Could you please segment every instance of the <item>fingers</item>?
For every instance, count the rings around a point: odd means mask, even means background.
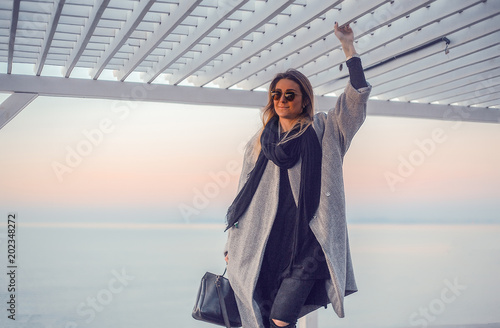
[[[334,26],[334,30],[335,32],[339,31],[343,33],[348,33],[349,35],[352,31],[352,29],[350,27],[349,23],[345,25],[339,26],[337,21],[336,23],[335,21]]]
[[[354,34],[349,24],[344,24],[346,25],[339,26],[337,22],[335,22],[334,25],[334,33],[340,42],[342,46],[342,49],[347,57],[349,57],[356,53],[353,42],[354,42]]]

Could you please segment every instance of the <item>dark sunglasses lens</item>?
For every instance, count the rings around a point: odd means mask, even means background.
[[[287,101],[291,102],[293,101],[295,97],[295,93],[291,92],[287,92],[286,94],[285,92],[285,97]]]
[[[293,101],[295,97],[295,93],[293,92],[289,92],[285,93],[285,99],[288,101]],[[275,101],[279,101],[281,98],[282,97],[282,93],[277,91],[276,92],[272,92],[271,95]]]

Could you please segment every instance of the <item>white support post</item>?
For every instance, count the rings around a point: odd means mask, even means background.
[[[318,315],[317,311],[315,311],[299,319],[298,324],[298,328],[317,328],[318,326]]]
[[[0,105],[0,129],[2,128],[19,113],[23,109],[39,95],[35,93],[13,93],[2,103]]]

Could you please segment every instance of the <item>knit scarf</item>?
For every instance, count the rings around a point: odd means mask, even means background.
[[[246,182],[229,208],[226,216],[227,220],[227,226],[225,231],[234,226],[246,211],[254,195],[269,160],[281,168],[290,169],[302,158],[301,171],[301,176],[299,192],[297,218],[299,220],[306,219],[308,223],[312,218],[317,209],[319,204],[321,180],[321,164],[322,152],[320,144],[315,131],[310,125],[303,134],[284,143],[278,145],[280,140],[279,131],[279,116],[274,116],[266,125],[261,136],[261,151],[254,167],[250,173]],[[299,127],[297,125],[290,133],[292,135],[298,131]]]

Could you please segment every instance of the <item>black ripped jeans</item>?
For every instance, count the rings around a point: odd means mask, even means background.
[[[298,320],[300,311],[315,284],[316,280],[306,280],[291,278],[284,278],[281,283],[278,289],[273,291],[266,290],[262,290],[262,293],[256,293],[255,298],[259,304],[262,317],[265,327],[273,327],[270,323],[272,319],[274,319],[289,323],[290,327],[294,327]]]
[[[292,327],[297,322],[299,313],[316,281],[314,280],[302,280],[291,278],[285,278],[282,282],[270,311],[270,319],[275,319],[289,323]]]

